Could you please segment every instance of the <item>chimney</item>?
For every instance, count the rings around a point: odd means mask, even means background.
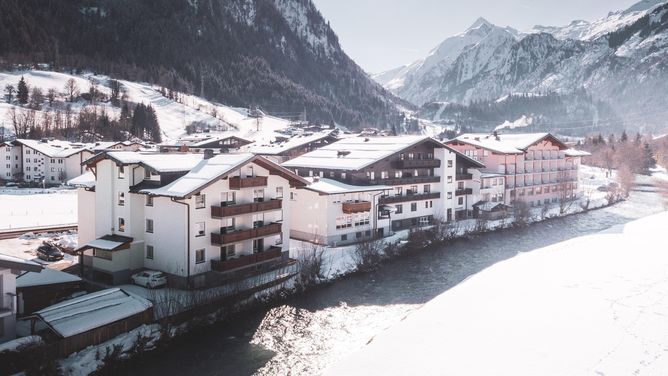
[[[214,153],[212,149],[205,149],[204,152],[204,158],[205,160],[210,159],[214,157]]]

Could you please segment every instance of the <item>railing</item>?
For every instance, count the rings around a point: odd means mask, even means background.
[[[441,166],[441,161],[437,159],[407,159],[403,160],[394,161],[393,164],[394,167],[399,169],[420,168],[437,168]]]
[[[281,233],[282,229],[282,223],[273,223],[260,227],[245,230],[241,230],[225,233],[211,233],[211,241],[212,245],[217,246],[234,243],[255,238],[264,237]]]
[[[463,189],[459,189],[455,191],[455,195],[457,196],[461,196],[468,195],[472,194],[473,192],[472,188],[467,188]]]
[[[417,177],[406,177],[398,178],[380,179],[376,179],[372,180],[367,178],[360,178],[352,177],[350,181],[352,185],[400,185],[417,184],[436,183],[440,182],[440,177],[436,176],[419,176]]]
[[[211,267],[214,271],[223,272],[249,266],[282,257],[282,249],[279,247],[271,246],[267,251],[255,253],[228,260],[211,260]]]
[[[255,187],[262,187],[267,186],[267,182],[268,178],[266,176],[246,177],[242,177],[237,176],[229,178],[229,185],[230,189],[238,190],[239,189]]]
[[[412,194],[411,195],[393,196],[381,197],[380,204],[389,204],[400,203],[404,202],[426,200],[435,199],[439,199],[441,196],[440,192],[433,192],[435,193]]]
[[[471,180],[473,179],[473,175],[469,173],[464,173],[462,174],[456,174],[456,179],[457,181],[466,180]]]
[[[347,214],[351,214],[370,211],[371,209],[371,202],[367,201],[358,201],[352,202],[346,202],[342,203],[342,209],[343,213]]]
[[[241,215],[258,212],[274,210],[278,210],[282,208],[282,199],[275,199],[266,201],[241,204],[226,205],[222,204],[219,206],[211,206],[211,216],[214,218],[221,218]]]

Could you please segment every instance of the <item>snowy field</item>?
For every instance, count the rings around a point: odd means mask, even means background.
[[[593,235],[573,239],[515,257],[491,266],[429,302],[398,324],[369,340],[369,344],[326,371],[328,375],[593,375],[665,375],[668,369],[668,252],[664,234],[668,226],[668,211]]]
[[[76,190],[48,190],[32,189],[28,190],[18,189],[2,189],[0,193],[0,227],[0,231],[5,230],[27,228],[43,226],[77,224],[77,197]]]

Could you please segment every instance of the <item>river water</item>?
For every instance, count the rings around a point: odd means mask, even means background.
[[[397,323],[412,311],[476,273],[496,263],[526,252],[579,236],[598,232],[663,210],[660,199],[656,193],[635,191],[629,199],[614,206],[568,217],[541,222],[521,230],[510,230],[486,234],[467,240],[461,240],[441,249],[424,250],[387,263],[374,273],[346,277],[332,284],[293,298],[277,306],[246,313],[232,322],[211,326],[179,338],[164,349],[142,355],[123,366],[122,375],[315,375],[342,357],[360,348],[376,334]]]

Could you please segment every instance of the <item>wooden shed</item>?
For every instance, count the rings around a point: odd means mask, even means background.
[[[62,271],[46,268],[39,273],[33,272],[27,272],[20,275],[16,278],[17,308],[17,313],[18,317],[27,315],[57,303],[63,300],[82,289],[82,281],[80,277]]]

